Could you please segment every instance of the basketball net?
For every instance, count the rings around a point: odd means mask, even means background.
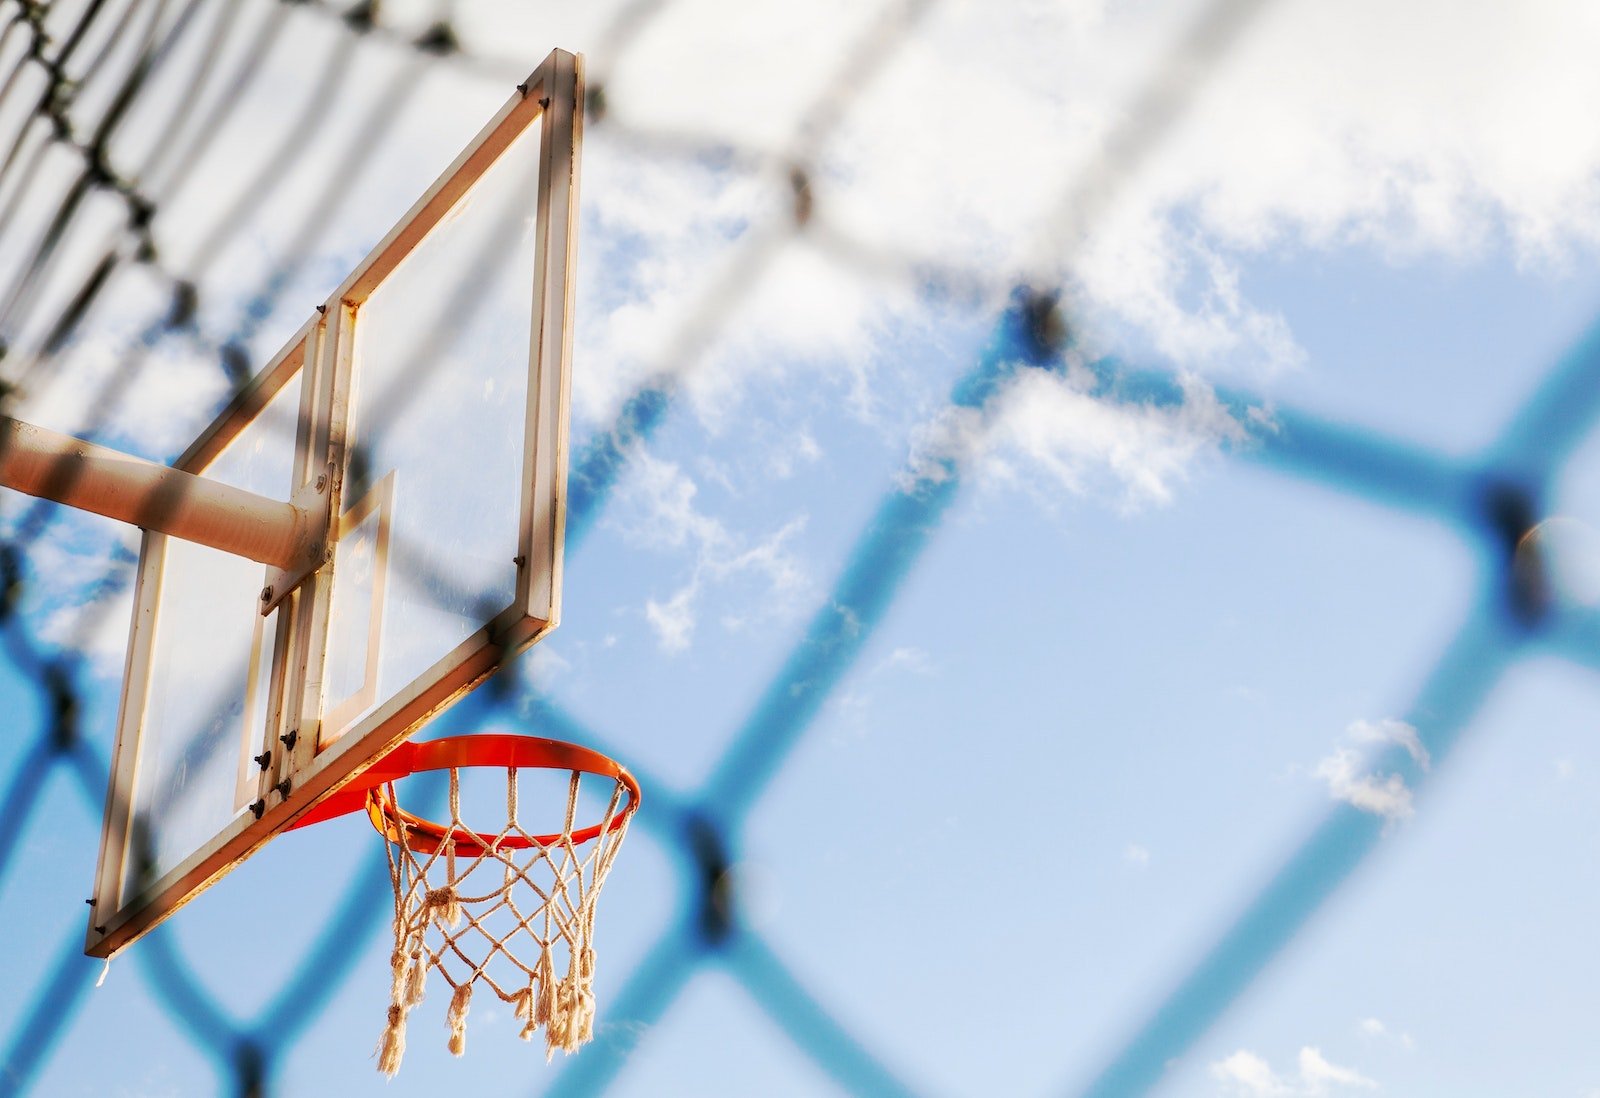
[[[466,1020],[475,985],[484,985],[512,1009],[526,1041],[543,1029],[548,1061],[558,1049],[570,1053],[593,1037],[594,917],[599,893],[624,838],[632,811],[622,811],[624,782],[608,775],[572,771],[562,831],[537,837],[518,824],[517,768],[507,767],[507,824],[494,836],[468,831],[461,818],[459,769],[448,768],[450,823],[441,827],[400,810],[392,781],[370,790],[368,813],[385,836],[395,904],[392,994],[387,1024],[377,1050],[378,1070],[393,1077],[403,1058],[408,1013],[423,1000],[431,971],[451,989],[446,1018],[451,1053],[464,1053]],[[573,835],[581,778],[613,785],[603,822]]]

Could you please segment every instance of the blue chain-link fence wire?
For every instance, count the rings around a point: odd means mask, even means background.
[[[233,383],[249,375],[248,341],[295,275],[287,266],[268,272],[225,339],[208,341],[197,322],[199,280],[249,206],[266,200],[289,170],[290,149],[242,188],[187,272],[167,272],[149,229],[161,199],[137,182],[153,178],[169,191],[223,121],[295,5],[87,2],[68,31],[45,34],[49,5],[7,3],[0,41],[25,43],[0,92],[13,95],[30,67],[46,78],[0,166],[0,184],[11,188],[0,222],[13,216],[48,146],[71,148],[82,170],[25,258],[7,257],[0,330],[12,334],[36,306],[36,290],[90,194],[115,194],[129,215],[26,365],[8,374],[18,384],[47,371],[121,265],[142,264],[170,282],[173,307],[141,333],[140,352],[98,395],[99,423],[174,339],[204,350]],[[726,971],[797,1047],[846,1090],[864,1094],[914,1093],[892,1064],[838,1021],[743,915],[734,867],[750,810],[864,649],[961,490],[963,468],[952,459],[888,489],[801,637],[697,787],[682,794],[640,772],[650,797],[638,823],[678,855],[679,915],[603,1009],[615,1021],[653,1023],[670,1010],[690,977],[710,965]],[[1600,413],[1600,330],[1580,341],[1480,454],[1452,458],[1281,407],[1234,457],[1447,524],[1476,549],[1480,565],[1476,602],[1404,714],[1435,761],[1446,757],[1504,673],[1533,652],[1593,665],[1600,618],[1557,600],[1517,544],[1545,515],[1555,480]],[[845,58],[779,163],[789,165],[794,207],[778,224],[750,227],[726,273],[688,313],[650,379],[573,465],[568,552],[579,553],[631,453],[650,439],[676,400],[680,382],[780,243],[810,228],[842,262],[906,270],[940,293],[957,286],[981,297],[1005,279],[874,253],[832,233],[816,212],[807,159],[928,4],[896,5]],[[1383,825],[1373,814],[1335,806],[1093,1077],[1087,1094],[1140,1094],[1220,1017],[1372,850]],[[352,975],[361,947],[387,932],[383,857],[374,852],[346,885],[285,986],[254,1018],[241,1023],[214,1001],[161,927],[135,951],[140,973],[159,1002],[238,1094],[270,1093],[282,1063]],[[92,815],[101,812],[108,765],[80,729],[83,668],[73,646],[42,643],[17,609],[30,578],[27,552],[54,518],[50,507],[24,504],[4,550],[3,653],[13,673],[38,686],[37,720],[0,787],[0,883],[12,872],[20,843],[42,825],[41,793],[51,781],[68,781]],[[505,65],[462,55],[445,4],[423,34],[405,37],[387,27],[375,2],[339,9],[317,5],[337,46],[317,72],[312,104],[338,92],[357,42],[371,38],[411,54],[341,163],[331,166],[287,253],[296,263],[321,230],[352,167],[380,139],[426,64]],[[1093,209],[1161,138],[1208,65],[1219,63],[1261,3],[1217,3],[1206,9],[1096,169],[1064,190],[1073,218]],[[1005,299],[984,355],[948,394],[951,406],[982,411],[1019,371],[1061,371],[1071,333],[1070,310],[1051,292],[1022,287]],[[183,34],[225,35],[251,17],[264,44],[230,73],[197,71],[186,95],[174,98],[151,163],[124,175],[107,150],[121,120]],[[37,987],[10,989],[29,1003],[16,1030],[0,1038],[0,1093],[27,1093],[82,1005],[99,967],[81,956],[74,911],[59,954]],[[604,729],[587,728],[549,699],[496,681],[465,700],[463,718],[484,720],[528,706],[546,734],[608,748]],[[632,1050],[605,1032],[548,1083],[556,1094],[603,1092]],[[1102,360],[1092,365],[1100,393],[1161,405],[1185,399],[1172,375]],[[142,35],[140,51],[120,68],[78,53],[101,21],[117,22],[101,53],[120,35]],[[628,4],[606,37],[615,57],[669,0]],[[99,81],[115,85],[108,108],[91,124],[73,116],[73,100]],[[1414,789],[1436,778],[1398,748],[1383,763]],[[202,124],[185,126],[201,82],[230,85]],[[591,126],[604,126],[605,55],[596,58]],[[90,596],[126,583],[129,561],[113,561]],[[1248,423],[1251,393],[1221,392],[1222,401]],[[162,154],[182,132],[193,136],[163,172]],[[708,151],[679,135],[688,155]],[[318,124],[309,106],[301,127]]]

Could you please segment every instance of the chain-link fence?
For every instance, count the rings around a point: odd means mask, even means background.
[[[76,432],[169,458],[184,439],[178,427],[151,427],[150,410],[183,404],[188,427],[252,374],[285,324],[388,213],[349,223],[368,166],[427,126],[438,74],[505,92],[528,66],[462,33],[452,3],[390,11],[386,5],[149,0],[42,3],[0,3],[0,328],[13,410],[56,407]],[[567,553],[580,562],[629,468],[662,432],[762,281],[797,241],[848,277],[989,318],[984,351],[948,384],[942,414],[984,418],[1021,375],[1090,370],[1097,393],[1144,408],[1183,409],[1194,397],[1182,374],[1077,354],[1074,295],[1055,286],[1061,259],[1105,215],[1268,6],[1261,0],[1217,0],[1175,34],[1092,158],[1056,182],[1030,254],[1014,266],[909,253],[858,231],[830,205],[828,147],[937,5],[925,0],[888,4],[839,46],[789,135],[763,148],[632,122],[612,93],[672,2],[633,2],[590,20],[588,136],[627,156],[735,174],[761,192],[757,216],[735,218],[710,277],[674,301],[674,317],[573,459]],[[502,1090],[598,1093],[620,1078],[704,970],[721,971],[815,1067],[848,1092],[891,1095],[941,1088],[938,1080],[876,1045],[854,1009],[819,992],[750,916],[741,863],[751,816],[861,662],[925,553],[940,540],[969,471],[963,451],[935,447],[892,475],[765,685],[728,684],[750,707],[719,734],[690,782],[656,773],[631,739],[586,722],[527,676],[502,675],[449,716],[461,728],[509,720],[618,754],[636,768],[648,800],[636,826],[668,854],[654,877],[660,930],[618,969],[595,1044],[557,1071],[538,1066]],[[1593,609],[1561,600],[1527,536],[1550,511],[1554,485],[1600,414],[1600,367],[1585,343],[1548,374],[1490,445],[1465,456],[1408,444],[1292,408],[1271,408],[1242,386],[1215,392],[1216,405],[1241,425],[1229,458],[1446,526],[1472,546],[1482,564],[1469,611],[1403,714],[1423,732],[1432,768],[1401,756],[1393,764],[1412,789],[1429,783],[1501,678],[1531,654],[1593,668],[1599,635]],[[117,633],[134,564],[126,543],[84,533],[53,506],[14,499],[6,507],[4,645],[7,678],[38,699],[8,716],[0,804],[0,881],[8,910],[34,903],[30,849],[62,832],[62,785],[96,821],[105,796],[110,702],[88,652],[100,630]],[[364,967],[388,929],[383,852],[373,848],[317,886],[317,920],[288,944],[250,943],[275,958],[270,992],[247,1016],[215,995],[168,925],[150,936],[110,976],[132,981],[234,1093],[292,1089],[284,1063],[315,1043],[347,987],[384,981]],[[1389,821],[1341,806],[1321,819],[1091,1076],[1087,1094],[1140,1094],[1195,1045],[1377,848]],[[100,966],[80,956],[81,908],[60,908],[50,943],[9,986],[19,1008],[5,1036],[0,1091],[29,1093],[56,1059],[84,1054],[75,1022],[87,1009]],[[304,95],[276,110],[283,128],[253,139],[273,59],[288,54]],[[442,314],[476,309],[499,257],[492,247],[440,290]],[[219,169],[213,143],[262,154]],[[428,371],[437,348],[419,346],[404,374]],[[69,852],[87,883],[92,845]],[[121,334],[100,354],[91,337],[112,328]],[[398,388],[382,414],[398,414],[409,394]],[[607,256],[584,255],[586,270],[606,269]],[[448,156],[454,135],[431,139]],[[1049,980],[1050,957],[1030,961]]]

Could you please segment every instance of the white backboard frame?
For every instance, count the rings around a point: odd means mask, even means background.
[[[91,956],[109,957],[161,922],[453,702],[558,625],[565,518],[574,271],[584,86],[581,57],[558,50],[553,51],[449,168],[333,294],[307,324],[174,464],[199,474],[297,374],[302,375],[302,411],[295,449],[294,486],[307,486],[326,476],[335,532],[343,509],[346,431],[354,366],[355,325],[361,307],[434,227],[440,224],[512,142],[537,122],[540,130],[531,341],[514,599],[476,632],[332,741],[323,736],[323,692],[334,565],[326,563],[280,604],[267,704],[267,759],[259,775],[256,802],[191,855],[152,882],[127,881],[138,828],[134,798],[144,731],[167,537],[144,534],[134,593],[134,609],[86,950]]]

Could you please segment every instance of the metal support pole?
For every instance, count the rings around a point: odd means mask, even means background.
[[[306,509],[0,415],[0,486],[91,512],[284,569],[298,571],[318,557],[324,535],[319,518]]]

